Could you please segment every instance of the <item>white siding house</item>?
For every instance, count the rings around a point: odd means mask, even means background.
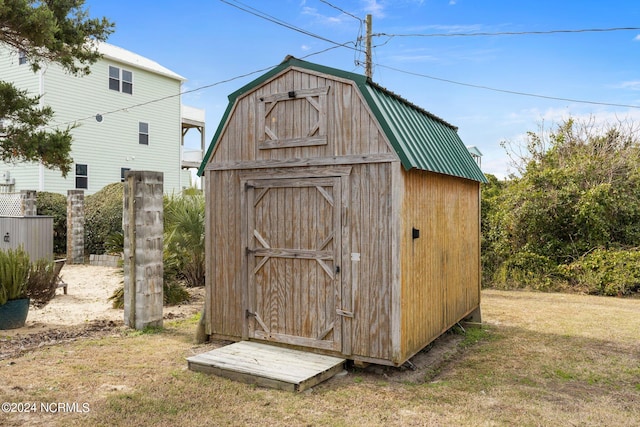
[[[0,79],[14,83],[18,88],[27,89],[34,95],[41,95],[41,103],[52,107],[55,113],[50,125],[62,128],[75,124],[71,156],[75,163],[65,179],[60,172],[47,169],[36,163],[0,164],[0,185],[3,179],[15,184],[13,190],[36,190],[66,194],[67,190],[82,189],[88,194],[95,193],[108,184],[121,181],[125,170],[146,170],[163,172],[165,193],[177,192],[190,185],[190,172],[182,168],[182,140],[185,133],[180,95],[182,82],[186,79],[151,60],[115,46],[101,42],[99,49],[104,56],[91,67],[91,75],[79,77],[68,74],[56,64],[46,64],[35,74],[18,53],[0,45]],[[190,120],[187,129],[194,126]],[[205,124],[201,123],[200,132]]]

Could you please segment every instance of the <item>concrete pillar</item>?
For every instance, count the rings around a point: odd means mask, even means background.
[[[37,205],[36,207],[37,192],[34,190],[21,190],[20,195],[21,193],[21,204],[22,216],[37,216]]]
[[[68,190],[67,195],[67,263],[72,264],[84,264],[84,229],[85,221],[84,194],[84,190]]]
[[[125,175],[123,209],[124,257],[124,322],[129,328],[141,329],[150,326],[162,326],[163,292],[163,172],[129,171]]]

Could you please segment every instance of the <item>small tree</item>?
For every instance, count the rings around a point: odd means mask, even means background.
[[[1,0],[0,5],[0,43],[8,47],[16,53],[21,52],[26,55],[33,71],[39,70],[43,63],[55,62],[74,75],[88,74],[91,66],[100,56],[96,46],[96,41],[104,41],[112,31],[113,25],[106,18],[92,19],[83,8],[84,0]],[[5,161],[39,161],[47,168],[60,170],[63,176],[67,175],[73,162],[69,154],[71,149],[71,125],[63,130],[47,130],[46,126],[55,112],[48,106],[39,106],[39,96],[29,96],[27,91],[18,90],[12,83],[0,81],[0,120],[4,124],[0,139],[0,160]]]

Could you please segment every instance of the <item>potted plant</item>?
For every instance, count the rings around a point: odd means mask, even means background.
[[[28,297],[27,284],[30,267],[30,262],[28,254],[21,248],[14,250],[10,249],[6,251],[0,250],[0,329],[12,329],[24,326],[27,317],[30,300]]]

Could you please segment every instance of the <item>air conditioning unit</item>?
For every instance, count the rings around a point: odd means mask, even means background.
[[[11,185],[15,184],[15,178],[11,178],[10,173],[9,171],[3,171],[5,172],[0,172],[0,184]]]

